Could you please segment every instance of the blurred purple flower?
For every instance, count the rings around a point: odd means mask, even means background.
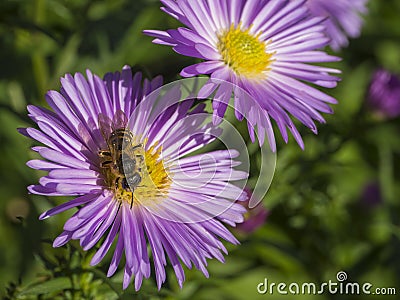
[[[38,185],[28,186],[31,193],[49,196],[73,196],[77,197],[43,213],[39,219],[44,219],[73,208],[79,208],[64,224],[64,231],[54,240],[53,247],[60,247],[72,239],[78,240],[85,251],[91,249],[102,239],[99,246],[91,261],[91,266],[100,263],[115,242],[115,248],[107,276],[112,276],[116,271],[124,253],[125,261],[123,288],[127,288],[134,275],[136,290],[140,289],[144,277],[149,279],[151,266],[148,250],[151,250],[158,289],[166,279],[165,267],[169,258],[181,287],[185,277],[181,263],[189,268],[193,265],[208,276],[206,258],[215,258],[222,262],[227,251],[220,238],[235,244],[239,243],[223,224],[224,222],[232,226],[243,221],[244,208],[234,201],[247,199],[241,189],[229,183],[228,179],[235,180],[244,179],[248,174],[233,169],[235,162],[231,159],[238,155],[237,151],[229,150],[209,152],[204,155],[185,156],[216,139],[213,124],[191,120],[184,128],[174,125],[181,124],[185,117],[203,113],[205,105],[201,104],[192,109],[193,99],[175,104],[162,111],[153,101],[143,101],[149,93],[161,86],[162,80],[159,76],[151,81],[145,79],[142,88],[140,72],[132,75],[130,67],[124,67],[122,72],[108,73],[103,80],[87,70],[87,79],[79,73],[61,78],[61,92],[49,91],[45,97],[52,110],[28,105],[30,116],[40,128],[19,129],[21,133],[45,145],[32,148],[44,158],[28,161],[28,166],[34,169],[47,171],[49,175],[41,177]],[[124,164],[122,172],[113,155],[123,148],[114,148],[121,140],[110,138],[118,136],[122,131],[129,144],[138,146],[134,153],[135,164],[142,159],[141,180],[139,185],[132,186],[129,180],[135,177],[126,174],[128,165]],[[126,123],[133,112],[137,116]],[[196,138],[191,137],[191,132],[196,132]],[[193,183],[198,184],[197,188],[192,187]],[[104,124],[109,120],[111,124]]]
[[[381,203],[382,201],[382,197],[380,188],[378,183],[374,181],[369,183],[364,187],[361,197],[361,202],[364,207],[371,208],[375,207]]]
[[[369,107],[377,114],[383,117],[388,118],[394,118],[400,116],[400,77],[384,69],[379,69],[374,72],[369,89],[368,102]]]
[[[211,79],[199,93],[199,97],[206,98],[215,92],[213,104],[214,114],[219,117],[223,117],[233,92],[237,118],[241,120],[246,117],[251,138],[255,140],[254,128],[257,127],[259,141],[262,145],[267,134],[271,148],[275,150],[275,139],[271,124],[270,116],[276,121],[284,141],[288,141],[288,128],[299,145],[304,148],[302,139],[290,115],[298,119],[316,134],[318,129],[313,121],[326,122],[319,112],[328,113],[334,112],[328,104],[335,104],[337,100],[304,83],[330,88],[336,87],[338,78],[329,73],[341,73],[338,70],[310,64],[337,61],[338,58],[317,50],[327,45],[329,41],[324,32],[323,17],[313,17],[305,4],[305,0],[264,0],[258,1],[240,0],[160,0],[165,5],[161,9],[187,26],[165,31],[153,30],[145,30],[145,34],[155,37],[154,43],[171,46],[178,54],[199,58],[205,61],[185,68],[181,71],[181,76],[188,77],[205,74],[209,74]],[[248,93],[251,97],[244,97],[242,92],[235,87],[239,87]]]
[[[266,220],[269,213],[264,206],[262,202],[261,201],[258,205],[251,209],[248,209],[249,206],[249,200],[251,197],[252,193],[250,189],[245,189],[246,194],[247,192],[248,199],[247,201],[239,202],[248,210],[245,215],[245,219],[243,223],[237,224],[237,225],[236,229],[240,232],[244,233],[249,234],[253,232],[264,224]]]
[[[361,15],[367,13],[367,4],[368,0],[307,0],[307,5],[315,16],[326,17],[325,23],[327,35],[331,38],[330,45],[333,50],[337,51],[344,47],[348,46],[348,37],[355,38],[360,35],[363,22]]]

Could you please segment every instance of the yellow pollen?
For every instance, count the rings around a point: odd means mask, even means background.
[[[264,76],[264,72],[268,70],[268,67],[272,61],[271,56],[272,58],[273,53],[266,53],[266,43],[259,40],[259,34],[255,36],[250,33],[251,26],[245,30],[241,30],[241,23],[236,27],[232,24],[229,29],[218,36],[219,39],[217,47],[224,63],[234,70],[237,75],[242,75],[249,78],[261,78]]]

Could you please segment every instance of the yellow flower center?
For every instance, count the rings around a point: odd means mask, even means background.
[[[113,192],[115,198],[119,201],[124,201],[128,203],[132,206],[137,205],[149,205],[167,197],[169,188],[171,184],[171,180],[168,173],[168,169],[164,168],[163,161],[159,158],[163,147],[160,147],[156,150],[154,145],[146,150],[142,146],[140,149],[130,152],[126,150],[130,146],[125,144],[122,151],[123,155],[122,162],[126,171],[126,164],[133,161],[136,168],[136,170],[129,173],[125,172],[120,172],[117,167],[118,163],[111,163],[105,167],[101,168],[107,188]],[[141,181],[133,185],[130,179],[139,175]],[[140,163],[140,158],[144,159]]]
[[[158,199],[167,197],[168,191],[171,184],[171,180],[168,168],[165,168],[163,161],[159,158],[163,147],[160,147],[156,150],[154,145],[145,151],[145,161],[146,169],[141,183],[136,189],[134,193],[135,199],[142,204],[148,201],[153,201]]]
[[[218,36],[219,40],[217,46],[220,53],[225,64],[232,68],[237,75],[242,75],[249,78],[261,78],[264,76],[264,72],[268,70],[268,67],[272,61],[271,56],[272,58],[273,53],[266,53],[266,43],[259,40],[259,34],[254,36],[249,32],[251,27],[245,30],[240,29],[241,23],[236,27],[232,24],[229,29]]]

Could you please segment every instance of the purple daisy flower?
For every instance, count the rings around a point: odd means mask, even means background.
[[[141,88],[141,73],[132,75],[130,67],[124,67],[122,71],[105,75],[104,81],[87,70],[87,79],[79,73],[61,78],[61,92],[49,91],[45,97],[52,111],[36,106],[27,106],[30,116],[40,128],[19,129],[21,133],[43,144],[32,149],[42,156],[44,160],[31,160],[26,164],[31,168],[48,172],[47,176],[40,178],[39,184],[28,187],[31,193],[49,196],[73,196],[77,197],[43,213],[39,219],[44,219],[73,208],[79,208],[65,224],[63,232],[54,240],[53,247],[60,247],[72,239],[79,240],[84,250],[91,249],[104,237],[91,261],[91,265],[96,265],[102,260],[112,245],[117,244],[106,276],[111,276],[115,273],[123,255],[126,262],[124,270],[123,289],[127,288],[134,275],[136,290],[140,289],[143,277],[148,278],[151,271],[148,247],[151,251],[157,284],[159,289],[166,278],[165,266],[168,258],[175,272],[180,287],[185,277],[181,262],[189,268],[193,265],[208,277],[206,258],[224,259],[222,252],[228,253],[219,238],[235,244],[239,243],[223,224],[234,225],[243,221],[244,208],[234,201],[247,199],[241,189],[227,182],[247,178],[246,172],[233,169],[238,163],[231,159],[239,154],[233,150],[214,151],[201,155],[186,156],[193,151],[213,141],[218,133],[213,124],[203,122],[204,104],[193,107],[193,100],[187,100],[164,107],[155,103],[156,98],[148,94],[162,85],[162,80],[159,76],[151,81],[145,79]],[[178,94],[171,90],[171,98],[180,99]],[[186,117],[192,118],[184,124]]]
[[[384,69],[379,69],[374,72],[369,89],[368,102],[369,107],[378,115],[385,118],[394,118],[400,116],[400,77]]]
[[[270,119],[270,115],[276,122],[284,140],[288,141],[287,127],[291,131],[300,146],[304,147],[302,139],[289,114],[298,119],[315,133],[318,131],[313,121],[325,122],[320,112],[333,113],[328,103],[337,103],[335,99],[304,83],[306,82],[325,87],[332,88],[337,85],[338,78],[328,73],[341,73],[337,70],[309,64],[340,60],[316,49],[326,46],[330,40],[324,35],[323,17],[312,17],[304,1],[272,0],[253,1],[239,0],[162,0],[164,11],[183,23],[186,27],[168,31],[149,30],[143,31],[148,35],[155,37],[154,43],[172,46],[175,51],[184,55],[203,59],[203,62],[183,68],[181,75],[187,77],[210,73],[211,79],[199,93],[199,97],[209,97],[214,91],[213,112],[221,118],[224,114],[233,92],[237,118],[241,120],[246,117],[251,138],[254,142],[254,127],[257,126],[259,140],[262,145],[267,134],[271,148],[275,151],[275,142]],[[246,97],[234,87],[238,87],[248,93],[250,97]]]
[[[333,50],[337,51],[344,47],[348,46],[348,41],[347,36],[354,38],[358,37],[360,35],[363,22],[361,15],[367,13],[367,4],[368,0],[337,0],[333,1],[321,0],[307,0],[307,5],[315,16],[321,16],[326,18],[325,23],[327,35],[331,38],[330,45]]]
[[[377,206],[383,202],[381,190],[378,182],[374,181],[367,183],[364,187],[362,191],[360,204],[361,204],[366,208],[373,208]]]

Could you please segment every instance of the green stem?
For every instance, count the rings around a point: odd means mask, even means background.
[[[381,141],[378,147],[379,147],[379,175],[380,185],[382,192],[383,197],[389,204],[393,204],[395,200],[393,196],[394,195],[393,190],[393,155],[391,147],[390,142],[385,140]]]
[[[35,23],[40,24],[44,21],[45,13],[45,1],[43,0],[36,0],[35,3],[34,17]]]

